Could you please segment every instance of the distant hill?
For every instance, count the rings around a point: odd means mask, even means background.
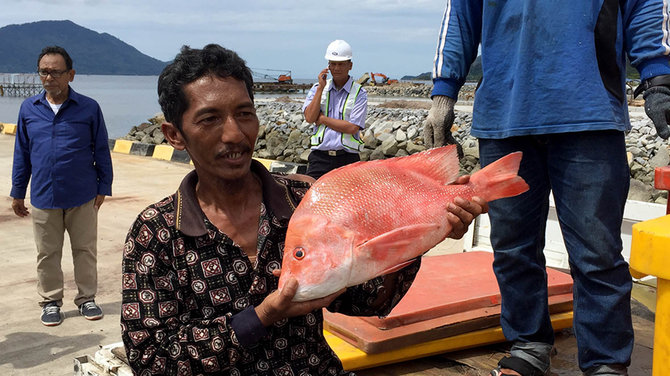
[[[44,46],[58,45],[66,49],[73,60],[73,66],[78,74],[117,75],[158,75],[167,64],[140,52],[135,48],[107,33],[99,33],[80,26],[68,20],[61,21],[42,21],[17,25],[10,25],[0,28],[0,72],[11,73],[22,73],[35,72],[37,68],[37,57]]]
[[[431,81],[432,79],[432,73],[430,72],[426,72],[420,74],[416,76],[406,75],[400,78],[404,81],[413,80],[418,80]]]
[[[481,56],[478,56],[471,66],[470,71],[465,81],[476,82],[481,78],[482,74],[481,60]],[[408,75],[401,78],[401,80],[423,80],[432,81],[432,72],[426,72],[420,74],[416,76],[412,76]]]
[[[471,67],[468,75],[466,81],[473,82],[477,82],[482,76],[481,54],[479,55],[473,63]],[[432,80],[432,72],[426,72],[416,76],[403,76],[401,80]],[[627,65],[626,70],[626,74],[628,79],[639,79],[639,74],[637,70],[633,67],[626,58]]]

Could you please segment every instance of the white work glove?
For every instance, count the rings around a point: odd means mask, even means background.
[[[463,153],[461,145],[455,140],[451,132],[451,128],[455,117],[454,110],[455,100],[446,96],[435,95],[432,100],[432,105],[424,124],[424,142],[427,148],[439,147],[451,144],[456,144],[458,148],[459,159],[463,157]]]

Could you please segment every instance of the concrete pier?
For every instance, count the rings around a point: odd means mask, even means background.
[[[22,73],[16,74],[10,74],[4,73],[0,75],[0,96],[15,97],[30,97],[41,92],[43,87],[37,74],[26,74]]]

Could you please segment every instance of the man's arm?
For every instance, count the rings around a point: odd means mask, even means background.
[[[421,257],[418,257],[415,261],[399,271],[378,277],[363,284],[349,288],[346,292],[336,299],[328,308],[329,310],[346,314],[361,316],[377,315],[382,316],[389,314],[409,289],[419,269]],[[447,218],[452,227],[452,231],[447,237],[457,239],[462,238],[471,224],[477,216],[488,211],[488,206],[485,200],[475,196],[472,200],[457,198],[447,206]],[[469,175],[458,177],[455,184],[466,184],[469,180]]]
[[[94,161],[97,174],[98,185],[97,190],[97,195],[95,204],[98,209],[104,200],[104,196],[111,196],[112,192],[113,170],[106,126],[102,112],[98,105],[95,119],[92,127],[94,131],[93,135],[94,151]]]
[[[128,234],[124,248],[122,268],[122,313],[121,317],[122,337],[131,367],[137,374],[144,370],[150,370],[159,365],[165,369],[177,369],[180,363],[188,363],[194,375],[204,373],[200,359],[215,358],[220,368],[225,369],[232,359],[228,356],[231,352],[243,353],[269,333],[265,328],[282,319],[306,314],[330,304],[337,294],[307,302],[291,302],[298,284],[295,280],[281,291],[275,291],[266,297],[258,307],[250,306],[238,313],[222,312],[207,318],[193,317],[190,313],[188,291],[184,296],[184,291],[190,288],[183,285],[192,283],[190,276],[182,275],[183,270],[177,270],[172,255],[184,252],[183,245],[176,238],[165,239],[161,232],[170,231],[165,218],[151,206],[137,218]],[[202,341],[203,336],[219,339],[219,349],[212,349],[208,341]],[[175,355],[174,348],[191,348],[198,352],[198,359],[193,358],[188,351],[182,351]]]
[[[30,144],[22,114],[24,110],[24,106],[22,104],[17,123],[17,132],[15,138],[13,161],[12,184],[10,195],[13,199],[12,204],[12,209],[17,216],[23,217],[29,214],[24,202],[28,184],[31,174],[32,168],[30,154]]]
[[[29,215],[29,212],[25,205],[24,199],[20,199],[14,198],[12,202],[12,209],[17,216],[22,217]]]
[[[308,96],[305,100],[310,102],[304,109],[305,120],[310,123],[314,123],[318,125],[322,124],[332,129],[341,133],[351,134],[355,134],[365,127],[365,122],[367,114],[367,93],[363,90],[359,93],[351,113],[350,121],[329,117],[321,112],[320,104],[320,100],[325,84],[325,78],[323,84],[320,82],[315,91],[313,97]]]
[[[136,374],[160,366],[164,370],[177,370],[180,364],[187,364],[194,374],[204,373],[200,359],[215,357],[223,369],[229,363],[228,350],[243,353],[243,349],[232,326],[233,314],[229,313],[214,316],[206,319],[192,317],[187,306],[187,298],[181,294],[183,279],[182,271],[175,269],[172,264],[172,255],[184,252],[182,243],[176,239],[159,241],[159,231],[169,231],[165,218],[151,207],[140,215],[131,228],[125,242],[122,266],[122,309],[121,317],[122,337],[131,367]],[[204,335],[220,339],[221,352],[207,346],[208,341],[201,340]],[[190,347],[199,353],[198,359],[191,357],[186,349]],[[177,354],[173,349],[181,349]]]
[[[626,1],[623,7],[623,14],[624,24],[627,28],[624,33],[628,55],[632,65],[640,72],[641,84],[635,92],[635,96],[642,92],[645,100],[645,111],[653,123],[659,136],[665,139],[670,137],[670,79],[670,60],[669,56],[670,46],[665,36],[670,32],[670,28],[665,21],[670,15],[662,0],[652,0],[650,1]]]
[[[321,114],[318,120],[317,124],[323,124],[332,129],[341,133],[351,134],[355,134],[365,127],[365,123],[367,116],[367,93],[363,88],[356,97],[356,101],[352,110],[349,121],[341,119],[331,118]]]
[[[431,96],[433,102],[427,118],[424,124],[424,144],[430,148],[454,144],[458,144],[459,157],[463,156],[462,148],[452,136],[451,129],[454,119],[454,106],[458,98],[459,91],[464,83],[470,67],[476,58],[481,37],[481,4],[464,0],[449,1],[444,13],[438,39],[433,69],[433,90]]]
[[[305,119],[308,123],[317,123],[318,119],[321,114],[320,102],[323,91],[326,85],[326,78],[328,70],[327,68],[319,72],[318,79],[318,84],[313,87],[307,95],[306,100],[307,105],[303,107],[303,112]]]

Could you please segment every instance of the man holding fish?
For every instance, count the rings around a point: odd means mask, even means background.
[[[251,157],[259,128],[254,105],[251,72],[238,54],[217,45],[207,45],[202,50],[185,47],[160,75],[158,86],[159,100],[166,119],[161,128],[172,147],[189,153],[195,169],[185,177],[176,193],[142,211],[130,230],[124,247],[123,262],[122,335],[130,365],[137,374],[152,375],[230,374],[234,375],[349,374],[324,339],[322,307],[346,314],[365,315],[387,315],[409,288],[420,265],[419,259],[405,264],[401,268],[353,287],[341,288],[326,296],[298,302],[294,296],[299,286],[296,278],[291,278],[277,291],[285,238],[290,217],[314,180],[308,176],[272,174]],[[447,213],[450,237],[461,237],[475,216],[488,209],[483,199],[473,198],[442,205],[442,211]],[[470,178],[461,176],[456,182],[466,184]]]
[[[621,224],[630,181],[624,131],[630,129],[625,84],[626,55],[640,73],[646,111],[653,122],[658,136],[667,139],[670,134],[667,121],[670,114],[670,51],[667,0],[650,0],[558,2],[515,0],[503,2],[448,0],[440,32],[433,73],[432,106],[425,125],[425,141],[435,146],[442,146],[448,138],[454,118],[454,104],[480,46],[483,76],[476,93],[471,134],[479,138],[480,161],[483,167],[511,152],[523,151],[519,174],[530,185],[530,190],[522,195],[493,202],[490,206],[491,240],[495,255],[493,266],[502,296],[501,324],[506,338],[513,343],[510,357],[503,359],[490,375],[548,375],[554,336],[547,305],[547,278],[543,251],[551,191],[567,250],[574,284],[574,331],[577,339],[579,364],[585,375],[626,375],[633,347],[630,298],[632,284],[628,266],[622,255]]]

